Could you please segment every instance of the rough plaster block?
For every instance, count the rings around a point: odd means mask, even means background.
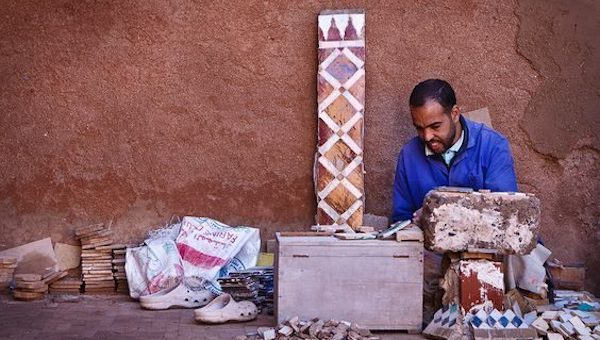
[[[433,190],[425,198],[420,219],[420,224],[425,234],[425,244],[429,249],[439,252],[460,252],[472,249],[493,249],[502,254],[527,254],[535,247],[540,217],[540,200],[531,194],[517,193],[491,193],[444,191]]]
[[[317,197],[317,212],[316,221],[318,225],[330,225],[341,226],[349,232],[363,225],[364,197],[364,174],[363,151],[365,92],[365,37],[364,33],[365,21],[364,10],[342,10],[340,11],[325,11],[320,14],[318,20],[319,47],[318,52],[319,65],[317,77],[318,111],[318,142],[314,172]]]

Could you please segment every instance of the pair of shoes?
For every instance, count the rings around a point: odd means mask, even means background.
[[[160,291],[149,295],[139,297],[141,307],[146,309],[157,310],[162,310],[172,308],[198,308],[206,305],[216,297],[210,290],[202,289],[198,290],[187,287],[183,282],[171,290]]]
[[[257,317],[258,311],[256,305],[249,301],[242,301],[238,302],[234,301],[230,294],[222,294],[213,300],[207,305],[194,311],[195,320],[200,322],[209,323],[223,323],[229,321],[249,321],[254,319]]]

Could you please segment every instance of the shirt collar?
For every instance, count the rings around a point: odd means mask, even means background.
[[[461,134],[461,136],[457,142],[453,145],[446,151],[444,152],[447,153],[452,152],[452,154],[456,154],[460,149],[464,140],[465,130],[463,127]],[[425,154],[426,156],[430,156],[434,155],[434,153],[425,143]]]

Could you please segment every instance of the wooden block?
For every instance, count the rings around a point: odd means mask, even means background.
[[[16,280],[15,283],[16,288],[21,289],[37,289],[42,288],[47,285],[42,281],[20,281]]]
[[[330,233],[332,234],[338,232],[349,231],[349,230],[339,226],[333,225],[313,225],[315,226],[311,226],[311,230],[315,231],[316,232],[321,232]]]
[[[51,284],[56,281],[60,280],[62,278],[66,277],[68,273],[66,272],[68,271],[64,271],[60,272],[57,272],[50,276],[49,276],[42,281],[46,284]]]
[[[94,248],[98,246],[107,245],[111,244],[114,241],[110,240],[106,240],[104,241],[99,241],[95,243],[89,244],[82,244],[82,249],[90,249]]]
[[[460,254],[460,258],[465,260],[472,259],[479,259],[493,261],[497,262],[501,262],[503,261],[503,257],[495,251],[486,253],[478,252],[461,252]]]
[[[110,244],[112,245],[100,246],[96,247],[96,249],[101,250],[110,250],[123,249],[127,248],[127,246],[123,244]]]
[[[331,236],[334,234],[331,232],[320,232],[316,231],[318,232],[280,232],[281,236],[290,237],[295,237],[314,236]]]
[[[7,265],[15,265],[17,262],[17,258],[13,257],[0,257],[0,267]]]
[[[344,240],[363,240],[376,239],[376,234],[374,233],[335,233],[334,236],[339,239]]]
[[[24,288],[22,287],[15,289],[21,292],[25,292],[40,293],[44,293],[48,292],[48,285],[45,285],[44,283],[44,285],[38,288]]]
[[[50,288],[49,291],[50,294],[55,294],[74,295],[78,295],[81,293],[80,290],[62,289],[58,289]]]
[[[13,290],[13,295],[16,300],[28,301],[39,300],[44,298],[45,294],[44,293],[24,292],[26,291]]]
[[[38,282],[42,280],[42,275],[40,274],[34,274],[29,273],[25,274],[15,274],[14,277],[16,281],[29,282]]]
[[[401,230],[396,233],[396,240],[399,242],[410,242],[414,241],[419,242],[424,242],[424,236],[422,231],[419,227],[412,225],[410,225]]]
[[[554,282],[557,289],[562,289],[583,290],[584,286],[585,278],[585,267],[571,266],[550,266],[549,268]]]
[[[103,222],[98,224],[93,224],[76,228],[75,229],[75,235],[81,235],[86,233],[95,232],[105,229]]]
[[[0,271],[3,270],[9,270],[14,271],[15,268],[17,268],[17,264],[0,264]]]

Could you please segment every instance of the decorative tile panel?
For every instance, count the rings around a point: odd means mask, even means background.
[[[365,87],[365,37],[364,33],[365,17],[363,10],[344,10],[340,11],[325,11],[320,14],[318,20],[319,46],[318,50],[319,66],[317,77],[318,107],[318,142],[314,172],[317,197],[317,212],[316,221],[317,225],[330,225],[351,232],[361,226],[364,209],[364,177],[363,154]]]

